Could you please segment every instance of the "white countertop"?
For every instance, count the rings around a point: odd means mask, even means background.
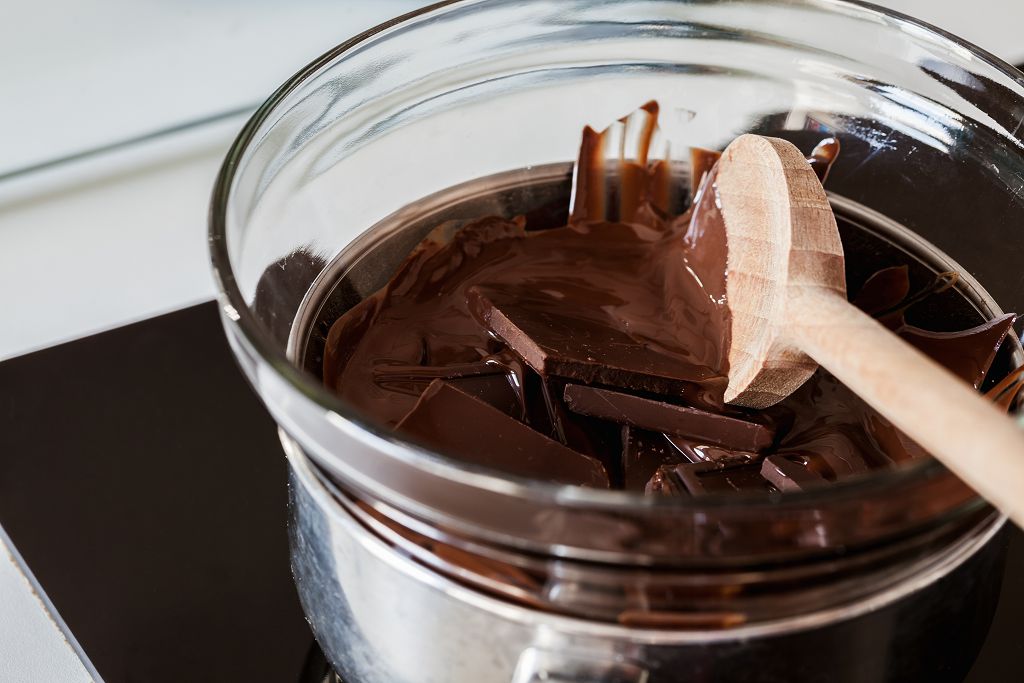
[[[0,116],[0,305],[5,320],[0,335],[0,359],[212,298],[214,291],[206,251],[206,208],[214,176],[226,148],[251,109],[298,68],[351,34],[421,3],[407,0],[345,1],[329,0],[224,2],[139,0],[52,0],[6,7],[0,31],[0,82],[5,94]],[[92,676],[33,585],[0,533],[0,681],[84,681]],[[977,0],[968,5],[927,0],[889,0],[878,3],[935,23],[1013,62],[1024,61],[1024,3],[1014,0]],[[180,123],[213,118],[211,123],[187,132],[88,156],[80,162],[47,167],[49,161],[93,151],[128,138],[140,138]],[[12,171],[38,166],[34,174],[10,178]]]
[[[67,631],[56,612],[9,542],[4,532],[0,528],[0,681],[15,683],[42,681],[70,683],[84,683],[99,678],[87,658]]]

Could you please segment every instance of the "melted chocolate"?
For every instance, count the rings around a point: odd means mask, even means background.
[[[693,150],[690,187],[672,177],[669,160],[649,153],[658,142],[657,104],[651,103],[603,132],[584,130],[567,226],[528,232],[525,219],[482,218],[458,228],[442,225],[415,249],[386,286],[345,313],[330,329],[324,356],[324,382],[364,415],[445,454],[524,477],[593,486],[611,486],[662,495],[700,496],[723,491],[800,491],[926,454],[823,369],[781,403],[755,415],[723,405],[728,343],[724,231],[714,190],[716,152]],[[931,332],[906,324],[905,312],[954,285],[955,275],[945,274],[912,293],[907,267],[884,268],[866,281],[852,301],[976,388],[985,377],[1013,321],[1012,314],[962,332]],[[838,141],[828,138],[816,146],[807,160],[823,180],[839,152]],[[993,389],[992,399],[1009,408],[1024,383],[1018,378]],[[693,212],[678,213],[680,188],[693,197]],[[619,150],[611,165],[606,152]]]
[[[977,389],[985,377],[1000,346],[1010,330],[1015,319],[1015,314],[1007,314],[1001,317],[968,330],[957,332],[932,332],[907,325],[902,326],[898,332],[901,337],[915,347],[944,366]]]
[[[1010,411],[1024,387],[1024,365],[1013,371],[986,393],[986,396],[1004,410]]]
[[[824,184],[832,167],[839,155],[841,147],[838,138],[830,137],[824,139],[816,145],[808,157],[808,161],[818,177],[819,181]]]
[[[910,284],[908,270],[906,266],[884,268],[872,275],[864,284],[857,295],[852,299],[852,303],[870,315],[877,316],[882,316],[895,309],[907,298],[910,292]]]

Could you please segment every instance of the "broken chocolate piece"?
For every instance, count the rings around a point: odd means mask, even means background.
[[[725,466],[713,463],[698,463],[677,465],[673,473],[692,496],[697,497],[705,495],[745,491],[752,492],[765,492],[772,491],[773,487],[761,474],[761,467],[759,463],[736,466]]]
[[[641,428],[684,436],[710,444],[724,446],[730,449],[755,452],[772,444],[773,432],[764,425],[728,416],[679,405],[599,388],[571,384],[566,386],[564,397],[568,408],[575,412]]]
[[[645,489],[648,494],[698,497],[706,495],[739,492],[771,492],[777,489],[761,475],[761,463],[757,461],[751,462],[743,458],[726,464],[709,462],[662,465],[654,474]]]
[[[829,483],[826,479],[800,462],[794,457],[779,454],[766,457],[762,464],[760,472],[762,477],[783,492],[805,490]]]
[[[606,488],[610,485],[605,469],[597,460],[576,452],[542,435],[497,409],[442,380],[434,380],[410,412],[398,425],[396,430],[439,452],[446,453],[465,461],[489,467],[521,477],[552,482]]]
[[[492,288],[472,287],[467,293],[471,313],[488,329],[499,337],[531,367],[541,375],[563,377],[589,383],[596,383],[699,398],[703,385],[720,384],[725,380],[709,368],[685,362],[677,355],[664,354],[635,339],[601,309],[582,310],[573,303],[545,293]]]

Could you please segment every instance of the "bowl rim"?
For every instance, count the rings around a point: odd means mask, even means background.
[[[813,506],[842,498],[854,498],[949,473],[937,460],[928,459],[868,476],[842,481],[817,490],[765,495],[720,494],[703,496],[697,501],[679,497],[655,497],[633,492],[600,490],[535,481],[460,462],[412,443],[358,415],[345,401],[323,387],[294,365],[252,315],[234,276],[227,241],[227,209],[232,196],[232,186],[241,162],[259,130],[287,97],[331,63],[375,37],[399,25],[407,25],[463,6],[490,4],[488,0],[443,0],[398,16],[359,33],[314,59],[277,88],[256,110],[233,141],[216,176],[208,213],[208,244],[221,317],[229,335],[233,331],[296,392],[325,412],[333,424],[352,430],[378,450],[410,466],[465,485],[545,503],[612,510],[621,506],[692,511],[734,505],[739,501],[753,512],[758,509]],[[971,54],[981,62],[1016,81],[1024,101],[1024,73],[988,51],[953,34],[914,17],[860,0],[785,0],[779,4],[821,9],[840,15],[871,15],[920,30]]]

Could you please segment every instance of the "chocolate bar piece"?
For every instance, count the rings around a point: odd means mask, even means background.
[[[707,367],[688,363],[678,357],[664,354],[634,339],[598,306],[585,309],[576,302],[570,305],[556,297],[539,292],[510,291],[475,286],[466,291],[470,309],[476,319],[490,331],[499,337],[531,367],[545,377],[556,376],[588,383],[596,383],[667,394],[700,397],[702,386],[726,381]]]
[[[697,497],[710,494],[731,493],[740,491],[761,492],[773,491],[773,487],[761,474],[761,465],[757,463],[734,466],[724,466],[714,463],[679,464],[674,470],[674,474],[692,496]]]
[[[465,461],[497,469],[517,476],[545,481],[602,488],[609,488],[608,475],[600,462],[570,449],[542,435],[498,409],[493,407],[444,380],[434,380],[407,415],[399,423],[395,430],[439,452],[449,454]]]
[[[804,464],[797,462],[797,457],[781,455],[772,455],[763,460],[760,472],[761,476],[782,492],[805,490],[828,483],[829,481]]]
[[[761,475],[762,464],[756,460],[752,462],[745,459],[739,459],[727,465],[713,462],[687,463],[675,465],[662,465],[653,475],[645,488],[647,494],[654,494],[698,497],[711,494],[743,492],[770,492],[776,490],[772,483]]]
[[[571,411],[645,429],[683,436],[710,444],[724,446],[730,449],[756,452],[770,445],[773,439],[772,430],[762,424],[688,407],[609,390],[581,385],[566,385],[564,399]]]

